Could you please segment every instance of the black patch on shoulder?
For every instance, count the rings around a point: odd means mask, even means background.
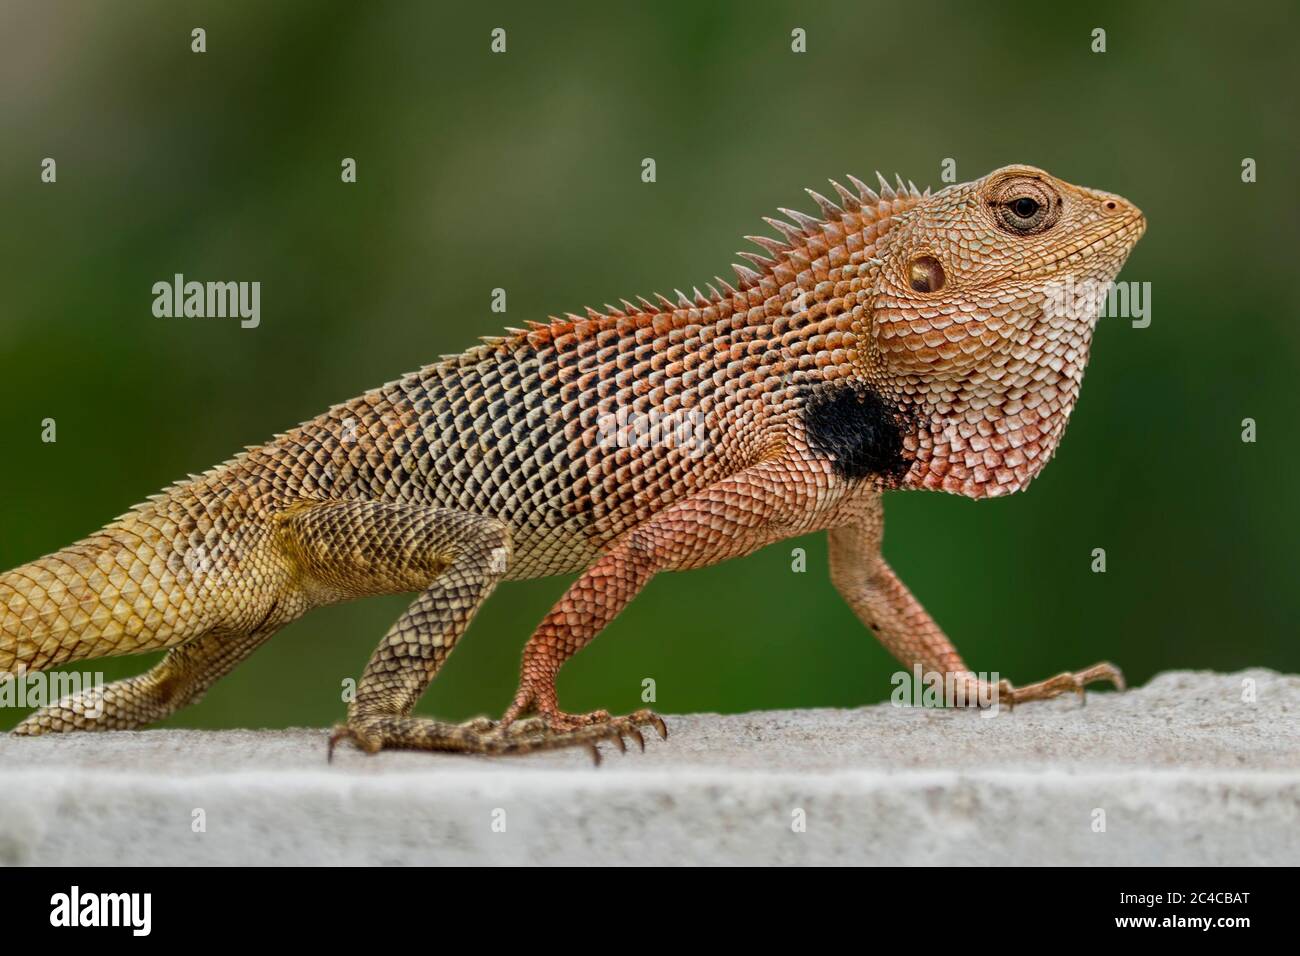
[[[847,384],[814,385],[807,390],[802,415],[809,441],[814,451],[830,459],[836,474],[845,479],[879,478],[885,485],[896,485],[912,464],[902,444],[911,422],[903,410],[866,386]]]

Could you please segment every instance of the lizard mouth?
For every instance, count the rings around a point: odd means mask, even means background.
[[[1146,221],[1144,216],[1135,210],[1134,214],[1111,230],[1094,238],[1084,245],[1064,253],[1047,262],[1044,267],[1045,274],[1051,275],[1064,271],[1067,266],[1090,260],[1108,248],[1117,247],[1123,250],[1116,258],[1116,273],[1146,229]]]

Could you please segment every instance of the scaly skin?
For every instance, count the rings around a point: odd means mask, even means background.
[[[832,580],[859,617],[902,663],[978,683],[956,650],[881,558],[882,491],[893,488],[937,489],[977,498],[1023,489],[1054,453],[1078,393],[1097,313],[1097,296],[1069,308],[1048,297],[1057,282],[1111,281],[1146,226],[1140,211],[1118,196],[1066,184],[1033,167],[1016,166],[931,195],[907,186],[837,188],[840,205],[815,194],[821,218],[785,210],[792,223],[768,219],[783,238],[755,237],[768,256],[748,254],[736,288],[721,280],[707,292],[530,324],[352,400],[136,507],[90,538],[0,576],[0,671],[34,671],[81,659],[171,648],[147,674],[47,706],[21,723],[16,734],[139,727],[191,702],[278,629],[313,607],[376,594],[419,592],[374,653],[336,739],[349,738],[368,751],[394,747],[498,753],[614,741],[661,722],[653,713],[565,715],[556,703],[555,674],[659,572],[706,566],[798,534],[829,530]],[[410,715],[412,708],[498,580],[582,572],[526,644],[519,691],[503,720],[452,725]],[[1022,688],[998,687],[1009,703],[1053,696],[1095,679],[1121,680],[1109,664]]]

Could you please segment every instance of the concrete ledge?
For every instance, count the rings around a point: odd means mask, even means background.
[[[1082,708],[1072,699],[1032,705],[989,719],[968,711],[910,710],[884,705],[854,709],[670,717],[671,741],[649,740],[647,753],[620,756],[608,747],[600,769],[581,751],[493,759],[397,752],[370,757],[345,749],[327,766],[323,730],[224,732],[172,731],[0,739],[0,864],[933,864],[1300,864],[1300,677],[1253,670],[1229,675],[1172,671],[1127,694],[1095,693]],[[791,830],[796,808],[806,813],[806,833]],[[195,810],[203,810],[207,832],[193,832]],[[1254,682],[1256,702],[1242,701],[1246,680]],[[1106,832],[1092,831],[1098,810],[1105,813]]]

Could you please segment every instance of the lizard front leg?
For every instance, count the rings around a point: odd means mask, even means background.
[[[574,583],[537,628],[524,650],[519,691],[502,722],[509,724],[524,713],[536,712],[551,729],[566,730],[612,721],[605,710],[583,715],[565,714],[558,707],[555,679],[562,665],[587,644],[623,609],[652,577],[661,570],[685,570],[748,554],[773,541],[788,536],[783,524],[806,517],[816,496],[816,484],[810,482],[809,467],[799,468],[784,460],[773,460],[750,467],[677,502],[622,536]],[[666,736],[661,720],[647,710],[613,721],[654,725]]]
[[[1066,673],[1019,688],[1002,679],[996,689],[981,684],[962,659],[955,647],[881,556],[883,518],[879,503],[855,525],[830,529],[829,536],[830,571],[834,585],[861,621],[870,629],[892,655],[909,669],[920,664],[923,673],[952,674],[968,682],[963,689],[964,700],[970,703],[988,699],[994,689],[998,701],[1011,706],[1028,701],[1052,698],[1068,691],[1083,695],[1085,685],[1106,679],[1122,690],[1125,684],[1121,672],[1112,664],[1103,662],[1076,673]]]
[[[635,738],[639,738],[639,726],[654,725],[663,738],[667,736],[666,724],[656,714],[645,709],[615,720],[606,710],[582,715],[563,714],[558,707],[555,679],[561,666],[600,632],[618,614],[661,567],[664,553],[653,545],[653,528],[633,532],[627,539],[595,562],[570,588],[533,634],[524,650],[520,688],[501,723],[508,727],[526,713],[536,713],[548,732],[566,733],[590,726],[616,725]]]

